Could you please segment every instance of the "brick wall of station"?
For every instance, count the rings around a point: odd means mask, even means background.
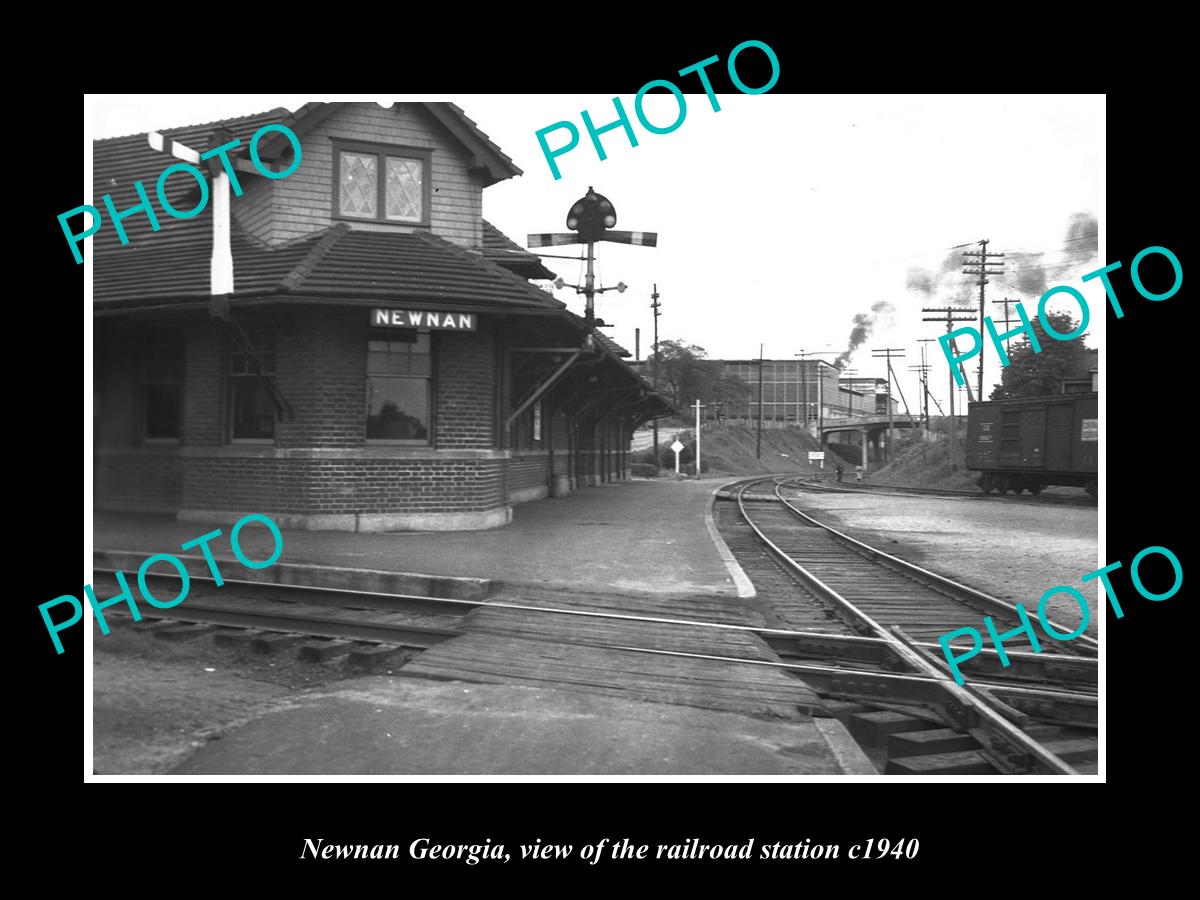
[[[497,338],[486,316],[480,316],[477,333],[436,332],[434,340],[434,447],[397,446],[366,441],[366,379],[368,308],[295,307],[258,309],[244,317],[248,325],[274,331],[276,383],[294,412],[291,422],[277,417],[274,441],[242,442],[228,440],[230,338],[223,324],[203,316],[184,321],[182,440],[174,444],[140,444],[136,436],[138,380],[127,354],[110,354],[96,378],[110,395],[127,399],[105,404],[106,418],[96,455],[96,509],[164,511],[256,512],[303,515],[489,512],[550,490],[553,475],[568,475],[572,487],[624,477],[619,425],[610,424],[602,435],[588,422],[572,429],[565,416],[545,414],[547,437],[536,450],[515,450],[508,459],[497,453]]]

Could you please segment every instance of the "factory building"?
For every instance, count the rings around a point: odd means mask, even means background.
[[[809,430],[815,430],[819,421],[854,416],[887,415],[887,379],[842,376],[841,369],[823,360],[794,358],[762,361],[762,411],[764,427],[798,427],[807,420]],[[759,412],[759,359],[712,360],[724,367],[726,374],[742,382],[748,388],[742,401],[707,405],[702,415],[710,420],[719,420],[727,424],[757,424]],[[636,363],[634,368],[648,379],[653,379],[653,368],[649,360]],[[900,409],[894,396],[891,402],[894,413]]]

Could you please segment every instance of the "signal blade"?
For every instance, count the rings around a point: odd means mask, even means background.
[[[196,164],[201,162],[199,152],[163,136],[162,134],[155,132],[148,132],[148,139],[150,147],[159,152],[164,152],[189,163]]]
[[[605,241],[652,247],[657,246],[657,233],[636,231],[606,231],[600,239]]]
[[[556,246],[579,243],[585,243],[577,233],[541,233],[537,234],[528,234],[527,247],[535,247]]]

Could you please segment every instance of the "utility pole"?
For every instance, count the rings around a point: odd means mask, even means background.
[[[701,432],[701,409],[706,406],[700,403],[699,397],[695,402],[695,415],[696,419],[695,440],[695,457],[696,477],[699,481],[701,474],[701,458],[700,454]]]
[[[659,308],[660,306],[656,283],[654,283],[652,295],[653,328],[654,334],[652,365],[652,384],[654,391],[658,392],[658,366],[659,360],[658,327]],[[658,416],[653,418],[653,441],[655,466],[659,466],[659,443]]]
[[[1003,304],[1005,309],[1005,327],[1006,333],[1009,329],[1010,321],[1010,306],[1015,305],[1019,302],[1006,297],[1001,300],[992,300],[993,303]],[[979,399],[983,399],[982,394]]]
[[[847,390],[850,395],[847,399],[847,406],[846,417],[854,417],[853,396],[855,389],[853,382],[859,374],[857,368],[846,367],[841,369],[839,373],[839,389],[843,378],[851,382],[851,386]]]
[[[817,408],[818,430],[817,439],[823,451],[824,448],[823,443],[823,375],[820,368],[823,361],[818,360],[817,369]]]
[[[923,321],[945,322],[947,333],[951,332],[955,321],[971,321],[974,317],[960,307],[946,307],[944,308],[923,308],[922,311],[928,313],[942,313],[943,315],[932,318],[926,316]],[[957,428],[954,405],[955,381],[952,367],[949,367],[949,409],[950,429],[949,433],[951,470],[956,470],[957,466],[956,436]],[[957,357],[956,345],[952,339],[951,347]],[[965,381],[966,377],[960,364],[959,369]]]
[[[929,425],[928,418],[928,387],[927,382],[928,366],[922,362],[922,364],[908,367],[909,371],[917,373],[922,389],[922,401],[918,408],[922,416],[924,427],[928,430]]]
[[[761,459],[761,446],[763,415],[763,344],[760,343],[760,356],[758,362],[759,373],[758,382],[758,391],[759,395],[758,404],[758,415],[756,449],[756,458]]]
[[[888,379],[887,386],[887,407],[889,423],[888,428],[888,439],[885,457],[885,464],[893,461],[894,420],[891,397],[891,386],[893,375],[891,360],[892,356],[902,357],[906,354],[902,348],[890,348],[872,349],[872,356],[878,358],[886,358]]]
[[[803,422],[802,426],[806,431],[810,420],[810,404],[807,386],[807,378],[806,357],[811,356],[815,357],[836,352],[834,351],[808,351],[802,350],[794,355],[800,358],[803,404]],[[821,361],[817,360],[818,364],[816,373],[817,389],[817,396],[818,439],[820,439],[820,430],[823,425],[822,398],[822,374],[820,370]]]
[[[928,381],[928,375],[931,367],[928,362],[927,345],[931,343],[937,343],[936,339],[918,339],[921,345],[921,365],[923,369],[923,377],[925,389],[925,409],[926,429],[929,430],[929,399],[930,395]]]
[[[635,328],[635,363],[640,363],[640,328]]]
[[[796,354],[800,359],[800,371],[801,377],[803,402],[802,400],[803,413],[800,419],[801,428],[807,432],[808,418],[808,397],[805,359],[806,351],[802,350]]]
[[[930,414],[929,405],[931,399],[941,415],[945,415],[939,404],[929,388],[929,372],[931,368],[928,361],[926,344],[937,343],[936,339],[918,339],[922,345],[921,350],[922,362],[920,367],[923,371],[923,375],[925,392],[925,410],[926,428],[929,429],[930,425],[929,418]]]
[[[984,324],[985,312],[985,286],[988,282],[987,275],[1003,275],[1003,262],[989,263],[989,259],[1002,259],[1006,254],[986,251],[990,240],[984,239],[979,241],[981,248],[980,252],[963,251],[963,274],[979,276],[979,323],[980,347],[978,373],[978,397],[983,400],[984,358],[984,342],[985,328]]]

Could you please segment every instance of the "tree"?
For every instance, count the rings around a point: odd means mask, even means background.
[[[1006,346],[1010,364],[1002,370],[1002,379],[990,396],[992,400],[1042,396],[1061,393],[1061,381],[1068,379],[1086,379],[1096,363],[1094,352],[1085,346],[1083,336],[1070,340],[1058,340],[1046,334],[1039,316],[1031,323],[1042,351],[1035,353],[1027,337]],[[1054,331],[1060,334],[1068,334],[1076,330],[1078,324],[1069,314],[1048,312],[1046,317]]]
[[[684,415],[696,398],[706,404],[719,403],[733,405],[745,400],[750,394],[751,388],[735,376],[728,374],[720,362],[707,359],[704,348],[679,341],[665,340],[658,343],[658,380],[660,388],[670,395],[673,405]]]

